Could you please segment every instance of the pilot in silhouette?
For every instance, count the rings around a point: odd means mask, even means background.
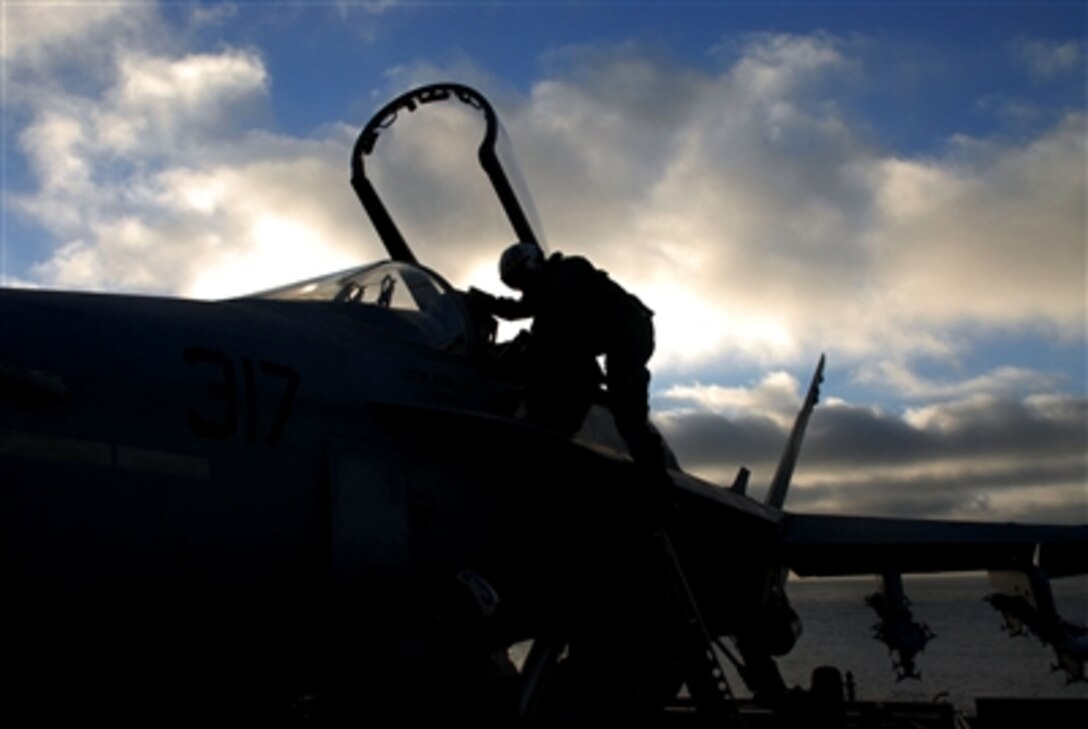
[[[469,293],[481,306],[504,320],[533,317],[526,375],[526,410],[530,421],[571,434],[580,427],[603,379],[607,387],[608,400],[617,428],[637,464],[663,473],[667,462],[660,436],[649,423],[648,387],[650,375],[646,365],[654,349],[653,312],[585,258],[554,253],[546,259],[537,244],[521,242],[506,248],[500,260],[500,276],[506,285],[523,293],[520,298],[498,298],[474,289]],[[596,359],[603,354],[605,366],[603,377]]]

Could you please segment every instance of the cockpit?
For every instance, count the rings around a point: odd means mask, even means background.
[[[354,268],[251,295],[250,299],[327,303],[361,321],[370,321],[389,336],[418,343],[449,353],[475,355],[484,352],[494,339],[496,322],[489,314],[474,311],[469,300],[437,273],[420,264],[399,223],[407,222],[412,233],[412,217],[422,217],[436,203],[427,186],[391,184],[393,203],[400,203],[398,193],[411,192],[408,204],[388,206],[368,173],[382,168],[375,151],[390,145],[407,119],[418,118],[422,109],[434,110],[444,122],[483,121],[483,135],[474,157],[498,202],[506,224],[498,242],[504,246],[515,240],[540,245],[540,228],[532,202],[508,147],[499,120],[489,102],[474,89],[451,82],[420,87],[404,94],[382,107],[360,132],[351,157],[351,184],[391,260]],[[456,189],[467,187],[468,162],[452,171]],[[407,215],[408,220],[394,221],[393,209]],[[482,217],[475,208],[468,218],[477,223]],[[408,130],[422,131],[407,122]]]
[[[434,271],[421,265],[396,220],[368,173],[378,148],[390,144],[394,131],[423,109],[440,111],[446,108],[483,122],[483,135],[474,157],[489,184],[509,227],[501,235],[501,246],[515,240],[541,245],[535,210],[507,145],[500,122],[489,102],[474,89],[451,82],[420,87],[404,94],[381,108],[360,132],[351,157],[351,183],[391,260],[349,269],[252,295],[246,298],[342,304],[357,318],[372,320],[393,337],[412,340],[448,352],[465,354],[482,351],[485,343],[494,339],[495,323],[491,317],[474,312],[465,297]],[[417,191],[407,206],[395,206],[400,212],[421,215],[435,203]],[[471,171],[459,167],[455,172],[456,187],[464,187],[462,173]],[[475,210],[470,219],[481,218]],[[393,184],[394,199],[399,187]]]
[[[419,265],[395,261],[385,261],[346,270],[252,295],[248,298],[285,301],[330,303],[343,305],[363,318],[380,311],[381,327],[396,336],[449,352],[465,352],[471,343],[475,327],[457,292],[439,275]]]

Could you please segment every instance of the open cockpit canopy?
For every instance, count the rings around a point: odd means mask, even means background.
[[[348,269],[246,296],[244,299],[347,304],[345,311],[360,319],[379,320],[388,331],[394,329],[447,351],[475,346],[471,343],[480,338],[473,318],[453,287],[442,277],[420,264],[408,241],[424,241],[439,260],[464,258],[461,245],[480,250],[482,246],[494,246],[488,254],[498,260],[499,251],[515,240],[542,246],[537,216],[495,111],[485,97],[470,87],[451,82],[420,87],[401,95],[381,108],[362,129],[352,152],[352,185],[392,260]],[[482,140],[475,146],[481,119],[484,123]]]
[[[485,97],[470,87],[450,82],[419,87],[394,99],[379,110],[360,132],[352,154],[352,185],[392,260],[413,263],[418,260],[410,244],[425,243],[431,262],[449,255],[449,245],[458,246],[458,251],[495,246],[487,253],[497,259],[500,250],[515,240],[542,245],[541,230],[535,211],[496,113]],[[482,139],[472,155],[480,121],[484,121]]]

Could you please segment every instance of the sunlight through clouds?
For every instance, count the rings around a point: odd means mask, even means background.
[[[957,157],[918,160],[878,156],[826,101],[852,65],[833,37],[756,34],[733,46],[733,63],[719,76],[690,74],[677,95],[667,70],[624,49],[586,54],[595,65],[590,72],[575,67],[566,78],[541,79],[507,119],[556,250],[587,255],[645,298],[659,314],[658,365],[708,363],[727,355],[755,363],[797,360],[834,343],[852,359],[885,350],[887,334],[896,331],[898,356],[938,351],[949,324],[974,321],[997,324],[1042,317],[1065,327],[1080,324],[1083,213],[1075,203],[1084,148],[1075,117],[1023,148],[992,147],[976,160]],[[219,252],[204,266],[246,255],[253,269],[274,270],[273,248],[254,244],[238,210],[260,217],[265,205],[235,172],[228,200],[223,200],[222,158],[255,173],[272,149],[234,120],[266,100],[272,80],[258,54],[227,47],[220,52],[162,57],[130,51],[119,53],[112,83],[100,98],[73,95],[43,107],[21,137],[42,183],[38,193],[17,198],[16,205],[67,236],[91,246],[104,217],[132,215],[130,200],[150,183],[183,185],[156,194],[181,198],[234,252]],[[431,224],[424,214],[437,203],[464,207],[473,164],[454,152],[475,142],[442,140],[472,134],[452,127],[411,139],[396,151],[406,170],[411,234],[440,242],[420,254],[455,281],[465,281],[463,262],[499,254],[504,240],[474,234],[471,217]],[[325,140],[294,139],[298,166],[319,164],[341,207],[350,207]],[[351,225],[370,238],[365,222],[345,212],[342,229],[323,245],[341,246]],[[298,191],[300,207],[326,217],[312,187]],[[669,97],[679,105],[667,116],[637,100]],[[78,189],[94,205],[74,215],[67,195]],[[164,269],[162,290],[189,291],[175,273]],[[330,233],[331,218],[315,228],[309,220],[294,221],[304,228]],[[42,264],[37,270],[57,274],[72,267]],[[192,235],[194,225],[178,221],[175,234]],[[817,96],[804,84],[816,82],[826,90]],[[579,54],[567,54],[566,63],[581,63]],[[86,271],[70,281],[89,282]],[[171,236],[160,230],[159,246]]]
[[[691,403],[700,409],[734,419],[744,413],[758,412],[770,417],[783,429],[791,423],[801,403],[798,381],[787,372],[775,372],[767,375],[754,388],[728,387],[701,384],[672,386],[663,395],[666,399],[682,403]]]
[[[357,263],[355,259],[327,248],[322,232],[300,221],[274,215],[267,215],[255,219],[244,237],[248,246],[241,251],[227,249],[213,260],[204,272],[197,272],[185,293],[191,297],[205,299],[220,299],[270,289],[306,276],[300,274],[297,262],[297,250],[309,251],[307,267],[319,272],[340,270]]]

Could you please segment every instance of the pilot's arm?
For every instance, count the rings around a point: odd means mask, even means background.
[[[531,298],[525,295],[519,298],[497,297],[475,288],[470,288],[468,294],[470,298],[479,303],[481,307],[486,309],[493,315],[505,320],[512,320],[528,318],[533,316],[535,312],[535,307]]]

